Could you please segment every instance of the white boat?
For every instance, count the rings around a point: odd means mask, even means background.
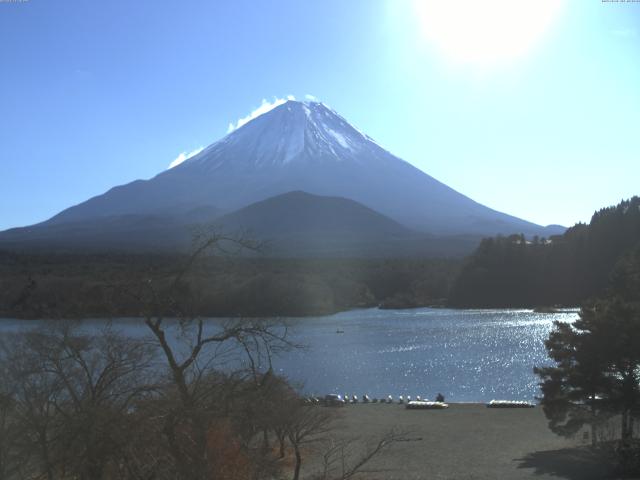
[[[535,405],[527,401],[505,400],[491,400],[487,405],[488,408],[534,408]]]
[[[411,401],[407,402],[406,407],[408,409],[433,409],[435,410],[448,408],[448,404],[443,402],[423,401],[419,401]]]

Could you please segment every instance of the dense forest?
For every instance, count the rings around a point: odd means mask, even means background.
[[[556,321],[544,345],[553,363],[534,368],[534,372],[539,376],[542,395],[540,402],[551,430],[556,434],[567,437],[586,435],[595,451],[605,452],[619,478],[637,478],[640,473],[640,441],[638,434],[640,403],[640,379],[637,373],[640,369],[640,242],[615,262],[609,287],[596,297],[590,298],[582,303],[578,319],[570,323]],[[628,214],[627,207],[636,205],[632,202],[622,206],[622,214]]]
[[[348,309],[378,306],[391,308],[443,304],[460,265],[460,260],[432,259],[286,259],[219,256],[202,257],[191,271],[181,293],[190,302],[197,314],[212,316],[289,316],[326,314]],[[93,255],[77,254],[22,254],[0,253],[0,317],[29,318],[58,318],[120,316],[140,316],[140,305],[135,293],[140,285],[151,282],[160,293],[169,286],[170,279],[189,261],[187,256],[116,254]]]
[[[640,197],[634,197],[615,206],[602,209],[594,214],[589,224],[578,224],[567,230],[565,234],[547,239],[534,237],[531,241],[520,235],[484,239],[476,251],[466,261],[453,285],[449,298],[450,305],[460,307],[528,307],[562,305],[577,305],[588,298],[602,294],[626,263],[633,248],[640,245]]]
[[[624,269],[631,255],[640,255],[640,197],[636,197],[596,212],[588,224],[577,224],[561,236],[525,238],[522,234],[484,239],[474,253],[465,260],[412,258],[388,259],[277,258],[264,256],[210,255],[200,259],[182,288],[183,301],[188,300],[197,314],[212,316],[294,316],[326,314],[349,309],[379,306],[383,308],[405,308],[436,305],[459,307],[504,307],[575,306],[587,299],[602,294]],[[20,318],[56,318],[142,315],[135,293],[137,286],[151,282],[160,293],[169,286],[169,279],[188,262],[188,255],[130,254],[60,254],[0,252],[0,316]]]

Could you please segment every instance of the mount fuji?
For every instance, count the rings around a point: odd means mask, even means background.
[[[36,238],[42,242],[51,237],[58,243],[64,243],[65,233],[84,231],[119,224],[119,219],[126,219],[129,231],[135,228],[135,218],[145,218],[140,228],[153,224],[153,235],[157,238],[164,224],[166,229],[227,217],[235,211],[288,192],[306,192],[314,197],[335,197],[358,203],[398,225],[398,229],[438,236],[466,235],[477,236],[518,233],[546,236],[563,232],[563,227],[543,227],[486,207],[447,186],[381,147],[372,139],[348,123],[344,118],[322,103],[288,101],[244,125],[182,163],[147,180],[139,180],[117,187],[61,212],[43,223],[0,233],[0,242],[24,243]],[[115,233],[111,243],[126,245],[128,236]],[[298,197],[294,195],[288,197],[292,203]]]

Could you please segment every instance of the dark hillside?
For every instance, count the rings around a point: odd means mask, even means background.
[[[342,310],[388,304],[403,306],[420,306],[442,303],[457,272],[459,260],[385,259],[297,259],[208,257],[204,259],[188,278],[188,289],[182,292],[198,314],[209,316],[288,316],[326,314]],[[160,291],[167,287],[170,280],[186,263],[186,257],[179,255],[102,254],[98,255],[72,254],[20,254],[0,252],[0,317],[36,318],[138,316],[142,314],[141,306],[131,294],[150,281]]]
[[[550,305],[576,305],[588,298],[600,294],[610,285],[615,264],[640,243],[640,197],[634,197],[615,206],[602,209],[594,214],[589,224],[577,224],[560,236],[553,236],[549,239],[535,238],[528,242],[520,235],[484,239],[478,248],[465,264],[454,284],[450,297],[450,303],[455,306],[494,307],[516,307]]]

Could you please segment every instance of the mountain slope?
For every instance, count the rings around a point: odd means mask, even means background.
[[[62,212],[45,223],[59,224],[105,216],[129,214],[161,214],[166,211],[179,212],[201,207],[213,207],[229,212],[282,193],[300,190],[318,195],[344,197],[358,202],[410,228],[437,234],[453,235],[462,234],[485,235],[520,232],[528,235],[558,233],[563,229],[554,229],[550,232],[537,225],[488,208],[455,191],[382,148],[336,113],[321,103],[289,101],[246,124],[177,167],[166,171],[149,180],[140,180],[118,187]]]
[[[216,223],[227,229],[247,229],[257,234],[262,238],[271,238],[295,235],[313,236],[318,235],[324,236],[328,235],[366,239],[415,236],[416,234],[402,225],[354,201],[337,197],[324,197],[296,191],[276,196],[253,204],[230,214],[217,218]]]
[[[468,253],[475,242],[466,241],[453,246],[442,243],[437,244],[431,241],[428,235],[415,232],[384,216],[352,200],[338,197],[319,196],[297,191],[283,194],[258,202],[216,219],[215,223],[222,230],[230,232],[245,232],[250,237],[266,241],[265,253],[278,256],[329,256],[333,257],[394,256],[406,256],[412,254],[423,256],[456,256]]]
[[[182,216],[166,214],[124,214],[82,219],[61,223],[48,223],[0,232],[0,248],[16,250],[50,250],[70,252],[94,252],[109,251],[142,252],[189,251],[194,233],[213,227],[216,231],[264,242],[263,254],[282,257],[404,257],[409,256],[432,257],[456,257],[470,253],[481,239],[471,236],[441,238],[413,231],[390,219],[352,200],[336,197],[323,197],[298,191],[280,195],[255,203],[224,216],[216,216],[216,212],[205,209],[194,209]]]
[[[79,219],[63,223],[42,223],[34,226],[11,229],[0,233],[0,249],[27,251],[100,252],[105,251],[151,251],[183,249],[188,243],[195,224],[172,215],[148,214],[120,214],[84,219]]]

